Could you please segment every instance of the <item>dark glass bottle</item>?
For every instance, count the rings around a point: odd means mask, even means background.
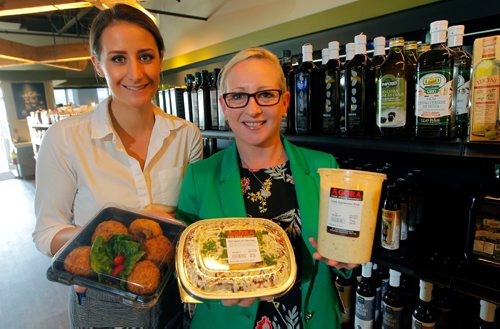
[[[497,329],[497,327],[495,323],[495,315],[496,305],[487,301],[483,300],[480,300],[480,313],[477,322],[477,329]]]
[[[280,61],[282,70],[285,77],[286,86],[290,93],[290,101],[286,117],[282,118],[280,129],[282,133],[288,133],[293,132],[294,128],[293,123],[294,111],[294,107],[293,105],[295,101],[295,89],[293,84],[294,70],[292,64],[291,50],[282,50],[282,56]]]
[[[191,90],[192,112],[192,121],[195,125],[199,127],[199,113],[198,94],[198,90],[199,86],[201,83],[202,77],[201,72],[195,72],[193,86]]]
[[[404,38],[400,37],[390,38],[390,51],[385,61],[380,68],[377,83],[377,115],[376,122],[380,133],[384,136],[406,136],[410,135],[413,119],[414,121],[413,104],[413,96],[415,92],[414,85],[414,71],[411,63],[404,51]]]
[[[434,310],[431,305],[432,295],[432,291],[433,287],[432,283],[420,280],[420,289],[419,298],[413,312],[412,319],[412,329],[423,329],[421,328],[430,329],[435,328],[436,322],[436,318]]]
[[[211,129],[216,130],[221,130],[219,127],[220,120],[219,119],[219,105],[218,98],[217,81],[220,70],[219,68],[215,68],[214,71],[209,73],[210,103]]]
[[[356,289],[355,317],[354,322],[354,327],[361,329],[369,328],[373,328],[374,323],[375,309],[375,298],[376,290],[373,284],[372,279],[372,263],[369,262],[362,265],[362,277]]]
[[[339,293],[342,305],[343,312],[342,313],[342,328],[348,328],[352,320],[352,302],[354,289],[355,278],[354,273],[348,280],[341,275],[337,275],[335,281],[335,285]]]
[[[413,66],[415,73],[416,71],[418,60],[418,53],[417,55],[418,46],[416,41],[405,41],[404,46],[404,50],[405,54]]]
[[[341,134],[346,134],[346,87],[347,89],[346,80],[346,66],[349,61],[351,61],[354,56],[354,43],[350,42],[345,45],[345,49],[346,53],[344,62],[341,64],[340,75],[340,126]]]
[[[456,111],[456,133],[457,137],[466,138],[468,133],[470,106],[471,102],[470,99],[471,83],[470,85],[472,56],[466,51],[463,48],[464,25],[456,25],[448,28],[448,47],[454,51],[457,55],[459,64],[457,85],[456,86],[457,90]]]
[[[321,109],[322,109],[321,132],[326,134],[341,135],[341,126],[340,121],[341,117],[340,102],[340,92],[341,64],[339,56],[339,51],[340,47],[338,41],[333,41],[328,44],[329,59],[326,64],[322,67],[321,73],[322,91],[322,96],[320,97],[322,101]]]
[[[398,193],[400,208],[400,217],[401,229],[400,240],[405,242],[408,238],[408,231],[409,209],[409,192],[408,181],[403,178],[397,178],[396,183]]]
[[[373,66],[370,59],[367,54],[366,49],[366,34],[355,35],[355,54],[352,60],[347,63],[346,68],[346,135],[360,136],[373,134],[375,125],[374,92],[374,77]]]
[[[317,126],[319,121],[318,118],[319,109],[318,88],[319,81],[318,76],[318,71],[313,61],[313,49],[311,44],[304,44],[302,48],[302,53],[303,57],[302,62],[295,72],[295,129],[297,133],[304,134],[312,132]]]
[[[211,129],[211,117],[210,94],[210,86],[208,76],[208,70],[202,70],[201,75],[201,82],[197,90],[198,94],[199,125],[200,130],[207,130]]]
[[[184,91],[183,92],[183,100],[185,111],[186,120],[191,122],[193,121],[192,110],[192,106],[191,93],[193,86],[194,76],[191,74],[187,74],[185,77],[185,83],[186,87]]]
[[[400,292],[400,279],[401,273],[397,271],[390,269],[389,272],[390,277],[389,282],[389,286],[386,292],[383,297],[382,306],[382,329],[404,329],[403,324],[403,310],[405,306],[404,303],[403,298]]]
[[[417,66],[416,79],[417,87],[416,87],[415,110],[416,119],[415,132],[416,137],[439,139],[449,139],[455,137],[456,123],[455,109],[456,97],[456,82],[458,78],[458,61],[455,52],[446,47],[446,34],[448,22],[444,20],[432,22],[430,27],[431,39],[431,50],[424,53],[419,57]]]
[[[386,249],[391,250],[395,250],[399,249],[400,237],[400,209],[398,193],[395,183],[387,186],[385,199],[382,211],[381,246]]]

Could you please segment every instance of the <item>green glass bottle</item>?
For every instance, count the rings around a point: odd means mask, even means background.
[[[449,139],[455,137],[455,124],[456,82],[458,79],[458,60],[456,54],[450,49],[446,47],[446,34],[448,23],[446,20],[432,22],[430,27],[431,39],[431,50],[424,53],[419,57],[417,66],[416,79],[417,87],[416,87],[415,110],[416,119],[415,134],[416,137],[436,139]]]

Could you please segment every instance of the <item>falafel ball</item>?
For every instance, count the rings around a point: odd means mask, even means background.
[[[157,237],[163,234],[160,224],[155,221],[148,219],[139,218],[135,220],[130,224],[129,229],[132,236],[134,240],[138,241],[142,241],[156,237]]]
[[[91,252],[91,246],[81,246],[72,250],[66,257],[64,261],[64,268],[67,272],[78,275],[85,276],[91,276],[94,272],[91,267],[91,262],[90,258]]]
[[[91,239],[92,243],[93,243],[98,236],[102,236],[106,241],[112,236],[116,234],[129,234],[129,232],[126,226],[122,223],[118,221],[112,220],[108,220],[100,223],[99,223],[94,232]]]
[[[160,281],[160,271],[158,267],[151,261],[147,260],[142,260],[135,265],[132,271],[128,277],[127,288],[129,291],[139,295],[147,295],[152,294],[156,290],[159,285]]]
[[[169,239],[164,236],[165,235],[161,235],[154,238],[144,240],[143,244],[145,253],[145,259],[149,260],[155,263],[160,269],[164,265],[169,262],[173,255],[173,251],[172,244]]]

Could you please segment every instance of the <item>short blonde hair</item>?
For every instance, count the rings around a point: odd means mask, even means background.
[[[218,82],[218,86],[220,94],[223,94],[227,92],[227,87],[226,83],[227,77],[234,66],[246,60],[251,59],[261,59],[268,60],[274,67],[279,73],[280,79],[280,87],[283,91],[287,91],[287,87],[285,77],[279,60],[277,56],[268,50],[264,48],[260,47],[254,48],[248,48],[240,51],[225,64],[219,76]]]

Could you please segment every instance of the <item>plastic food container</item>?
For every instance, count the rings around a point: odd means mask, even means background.
[[[124,304],[147,308],[155,305],[161,293],[165,287],[175,268],[175,248],[179,238],[186,225],[177,220],[148,213],[137,212],[113,207],[106,207],[100,212],[74,237],[54,256],[51,265],[47,271],[47,278],[51,281],[62,283],[68,285],[78,285],[111,293],[121,297]]]
[[[278,225],[267,219],[266,218],[226,218],[201,220],[187,227],[180,237],[177,250],[176,262],[177,274],[181,295],[181,299],[185,302],[201,302],[205,300],[260,297],[265,296],[277,296],[286,293],[295,282],[297,269],[293,250],[286,232]]]

